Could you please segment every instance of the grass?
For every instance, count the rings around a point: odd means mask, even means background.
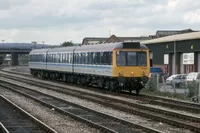
[[[156,96],[160,96],[164,97],[171,98],[179,100],[182,100],[191,101],[191,98],[188,97],[183,94],[168,92],[154,91],[153,91],[145,89],[142,89],[140,93],[143,94],[151,95]]]

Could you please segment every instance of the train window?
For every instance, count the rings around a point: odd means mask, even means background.
[[[92,52],[92,64],[96,64],[96,53],[94,52]]]
[[[83,56],[82,55],[84,54],[80,53],[79,54],[79,64],[82,64],[83,62]]]
[[[108,60],[107,64],[110,65],[112,64],[112,52],[108,52]]]
[[[92,64],[92,56],[91,52],[88,52],[88,64]]]
[[[54,54],[54,63],[57,63],[57,56],[58,55]]]
[[[49,61],[47,62],[52,62],[52,55],[50,53],[49,57]]]
[[[43,55],[42,62],[45,62],[46,58],[44,57],[46,57],[43,53],[42,57]]]
[[[66,55],[67,54],[63,53],[63,60],[62,58],[64,64],[66,61]]]
[[[85,53],[85,64],[88,64],[88,53]]]
[[[70,59],[74,57],[70,54],[72,53],[68,53],[68,62],[71,63],[72,63],[72,59]]]
[[[97,52],[96,55],[96,64],[98,64],[99,66],[100,62],[100,52]]]
[[[147,56],[146,52],[139,52],[137,53],[138,57],[137,55],[138,59],[138,65],[141,66],[146,66],[147,64]]]
[[[81,53],[79,53],[79,64],[82,64],[83,62],[83,57]]]
[[[147,65],[146,52],[131,52],[119,51],[121,52],[117,52],[116,55],[117,59],[116,60],[116,64],[119,66],[145,66]]]
[[[62,54],[59,54],[59,62],[62,63]]]
[[[75,63],[78,64],[78,54],[75,54]]]
[[[81,53],[81,64],[85,64],[85,53]]]
[[[67,61],[68,63],[72,63],[71,58],[71,53],[67,53]]]
[[[68,53],[65,53],[65,61],[63,62],[68,63]]]
[[[112,59],[112,52],[102,52],[101,55],[101,64],[107,65],[111,65]]]
[[[76,52],[76,64],[78,64],[79,60],[78,54]]]
[[[100,64],[103,65],[104,63],[104,59],[103,52],[100,52]]]
[[[73,58],[73,53],[70,53],[70,63],[73,63],[74,57]]]
[[[74,54],[74,62],[76,65],[76,54]]]
[[[78,64],[82,63],[81,62],[81,57],[79,53],[77,53],[78,61],[77,65]]]
[[[49,57],[48,62],[52,62],[52,55],[50,53]]]
[[[125,66],[126,64],[126,52],[117,52],[116,55],[116,60],[117,66]]]
[[[54,62],[59,63],[60,57],[60,55],[59,54],[55,54],[56,61]]]
[[[82,64],[82,58],[81,53],[77,54],[79,55],[79,64]]]
[[[137,57],[136,52],[127,52],[127,66],[136,66],[137,64]]]
[[[55,62],[56,61],[55,56],[55,54],[52,54],[53,61],[51,62]]]
[[[69,61],[69,53],[66,53],[66,55],[65,62],[68,63],[69,63],[70,59]]]

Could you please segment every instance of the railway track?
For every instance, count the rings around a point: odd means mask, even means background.
[[[15,92],[19,93],[36,101],[42,103],[42,105],[47,105],[45,106],[49,107],[54,110],[64,114],[70,116],[75,119],[88,124],[89,126],[94,127],[98,129],[103,132],[118,133],[129,133],[136,132],[140,133],[144,132],[161,133],[161,132],[151,128],[142,126],[123,119],[106,114],[103,113],[98,111],[95,111],[86,107],[78,105],[68,101],[52,96],[33,90],[20,86],[19,86],[4,82],[4,83],[1,81],[0,85],[5,88],[9,89]]]
[[[105,94],[105,93],[108,94],[115,96],[119,96],[125,98],[129,97],[128,98],[130,99],[144,101],[148,101],[148,104],[157,105],[165,107],[169,107],[170,108],[179,110],[183,110],[194,113],[200,113],[200,104],[190,102],[174,99],[167,98],[163,97],[156,96],[146,95],[141,94],[140,96],[129,95],[129,94],[125,92],[118,94],[120,93],[115,93],[104,90],[91,88],[89,87],[85,88],[85,87],[79,85],[75,85],[75,86],[80,87],[86,90],[96,91],[97,92]],[[19,73],[20,72],[6,71],[2,70],[2,72],[10,73],[11,74],[18,74],[23,76],[27,76],[32,78],[29,74]],[[33,80],[36,84],[40,86],[48,86],[51,84]],[[37,85],[33,83],[32,80],[25,78],[23,79],[27,79],[22,82],[24,82],[30,84]],[[21,80],[16,77],[9,77],[11,78],[19,81]],[[69,87],[65,87],[59,86],[59,87],[59,88],[66,89],[70,89]],[[58,87],[57,85],[52,85],[51,83],[52,88],[54,88]],[[58,82],[60,83],[58,84],[66,85],[66,84]],[[4,74],[4,76],[6,76],[5,73]],[[82,93],[84,93],[83,91]]]
[[[0,95],[0,122],[1,120],[0,127],[0,132],[3,133],[23,133],[27,132],[36,133],[57,133],[56,131],[52,129],[48,126],[31,115],[22,109],[6,98],[4,96]]]
[[[114,98],[112,98],[100,95],[83,92],[72,90],[61,88],[50,87],[43,84],[38,84],[37,82],[37,86],[43,87],[59,92],[64,93],[68,95],[74,96],[80,98],[98,103],[108,107],[111,107],[115,109],[134,114],[142,116],[156,120],[161,121],[165,123],[171,124],[171,125],[184,128],[189,129],[193,131],[199,132],[200,130],[199,125],[200,127],[200,118],[171,111],[169,111],[157,108],[145,106],[146,105],[135,103],[133,103],[126,101]]]
[[[0,133],[9,133],[9,132],[1,122],[0,125]]]

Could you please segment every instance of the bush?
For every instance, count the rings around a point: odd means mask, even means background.
[[[187,93],[187,97],[189,97],[190,98],[195,96],[196,91],[198,87],[198,83],[196,83],[196,81],[191,82],[193,83],[188,84],[188,86],[187,86],[189,90],[188,95]]]
[[[146,89],[149,91],[153,91],[153,92],[157,91],[157,80],[156,76],[152,77],[151,77],[148,82],[146,86]]]

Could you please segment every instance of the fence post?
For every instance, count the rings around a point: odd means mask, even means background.
[[[184,92],[184,96],[186,99],[187,95],[187,91],[186,91],[188,88],[187,80],[185,78],[185,83]]]
[[[166,93],[166,85],[164,80],[164,76],[162,76],[162,80],[164,85],[164,90]]]
[[[198,89],[197,96],[197,100],[199,103],[200,95],[200,78],[198,81]]]
[[[176,88],[175,83],[172,78],[172,83],[173,81],[172,85],[173,84],[174,93],[176,93]]]
[[[159,91],[159,75],[157,75],[157,91]]]

